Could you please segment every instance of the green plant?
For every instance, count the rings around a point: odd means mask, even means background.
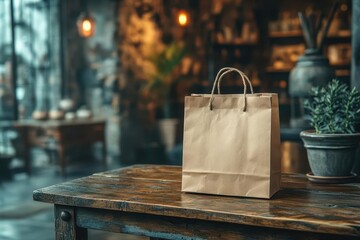
[[[170,117],[170,108],[169,104],[170,98],[170,89],[173,83],[179,80],[179,74],[174,70],[178,67],[186,53],[186,50],[184,46],[178,43],[173,42],[166,46],[162,52],[152,54],[148,59],[155,65],[155,73],[152,77],[152,79],[148,82],[147,89],[156,101],[158,105],[163,107],[165,117]]]
[[[334,78],[327,86],[314,88],[312,90],[313,97],[311,99],[304,102],[305,109],[307,109],[310,116],[310,124],[316,129],[316,133],[323,134],[350,133],[355,133],[355,125],[360,116],[360,95],[356,88],[350,89],[346,84],[342,83],[335,79]]]

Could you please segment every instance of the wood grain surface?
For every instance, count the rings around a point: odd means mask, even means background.
[[[265,228],[271,228],[329,234],[356,236],[360,237],[360,183],[358,179],[355,183],[333,185],[315,184],[309,182],[304,175],[284,174],[282,178],[282,189],[270,200],[185,193],[181,193],[181,168],[173,166],[140,165],[96,174],[34,191],[33,200],[57,204],[85,208],[94,208],[120,211],[128,213],[140,213],[146,216],[177,217],[185,219],[193,219],[203,221],[214,221],[220,223],[241,224],[245,227],[257,226]]]

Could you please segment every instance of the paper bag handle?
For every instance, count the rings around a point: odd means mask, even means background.
[[[224,70],[228,69],[229,70],[221,74],[218,80],[217,84],[218,94],[221,94],[220,89],[220,84],[223,77],[223,76],[229,72],[234,71],[236,71],[246,80],[250,87],[251,94],[255,93],[253,92],[253,88],[251,83],[248,77],[241,71],[235,68],[227,67],[224,68],[219,71],[219,73],[223,70]],[[246,91],[244,88],[245,92],[246,94]],[[246,87],[245,83],[244,86]]]
[[[241,77],[243,82],[244,88],[244,100],[243,111],[246,111],[246,98],[247,86],[246,82],[249,84],[251,92],[252,95],[253,93],[253,88],[251,83],[248,77],[241,71],[235,68],[230,67],[227,67],[220,69],[215,78],[215,79],[211,93],[211,96],[209,102],[209,109],[212,110],[212,103],[214,99],[214,93],[216,84],[218,88],[218,92],[220,95],[220,83],[222,79],[224,76],[225,75],[230,72],[238,72]]]

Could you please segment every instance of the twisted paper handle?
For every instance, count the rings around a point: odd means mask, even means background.
[[[211,96],[209,102],[209,109],[212,110],[212,103],[214,99],[214,93],[216,84],[218,89],[218,94],[220,94],[220,84],[222,79],[227,73],[232,72],[237,72],[241,77],[243,82],[244,88],[244,92],[243,97],[244,95],[244,100],[243,111],[246,111],[246,98],[247,86],[246,81],[250,87],[251,94],[253,94],[253,88],[251,83],[248,77],[241,71],[235,68],[230,67],[227,67],[220,69],[215,78],[215,79],[211,93]]]

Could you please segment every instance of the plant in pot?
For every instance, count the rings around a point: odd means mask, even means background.
[[[162,51],[152,54],[149,58],[150,62],[154,65],[155,69],[154,74],[152,74],[151,79],[148,83],[145,89],[157,108],[162,110],[160,115],[162,119],[159,122],[160,134],[165,146],[167,150],[171,149],[175,143],[176,128],[178,123],[178,119],[175,119],[172,113],[173,108],[172,107],[171,89],[175,83],[181,80],[179,67],[182,60],[185,55],[186,50],[182,43],[172,42],[164,47]]]
[[[349,181],[357,176],[351,172],[354,164],[356,151],[360,137],[360,133],[356,133],[356,123],[360,116],[360,94],[355,88],[351,89],[345,84],[334,79],[325,86],[320,88],[312,88],[312,98],[306,100],[304,104],[309,114],[310,124],[316,129],[303,131],[300,134],[307,152],[308,159],[312,173],[307,174],[310,181],[317,182],[332,183]]]

